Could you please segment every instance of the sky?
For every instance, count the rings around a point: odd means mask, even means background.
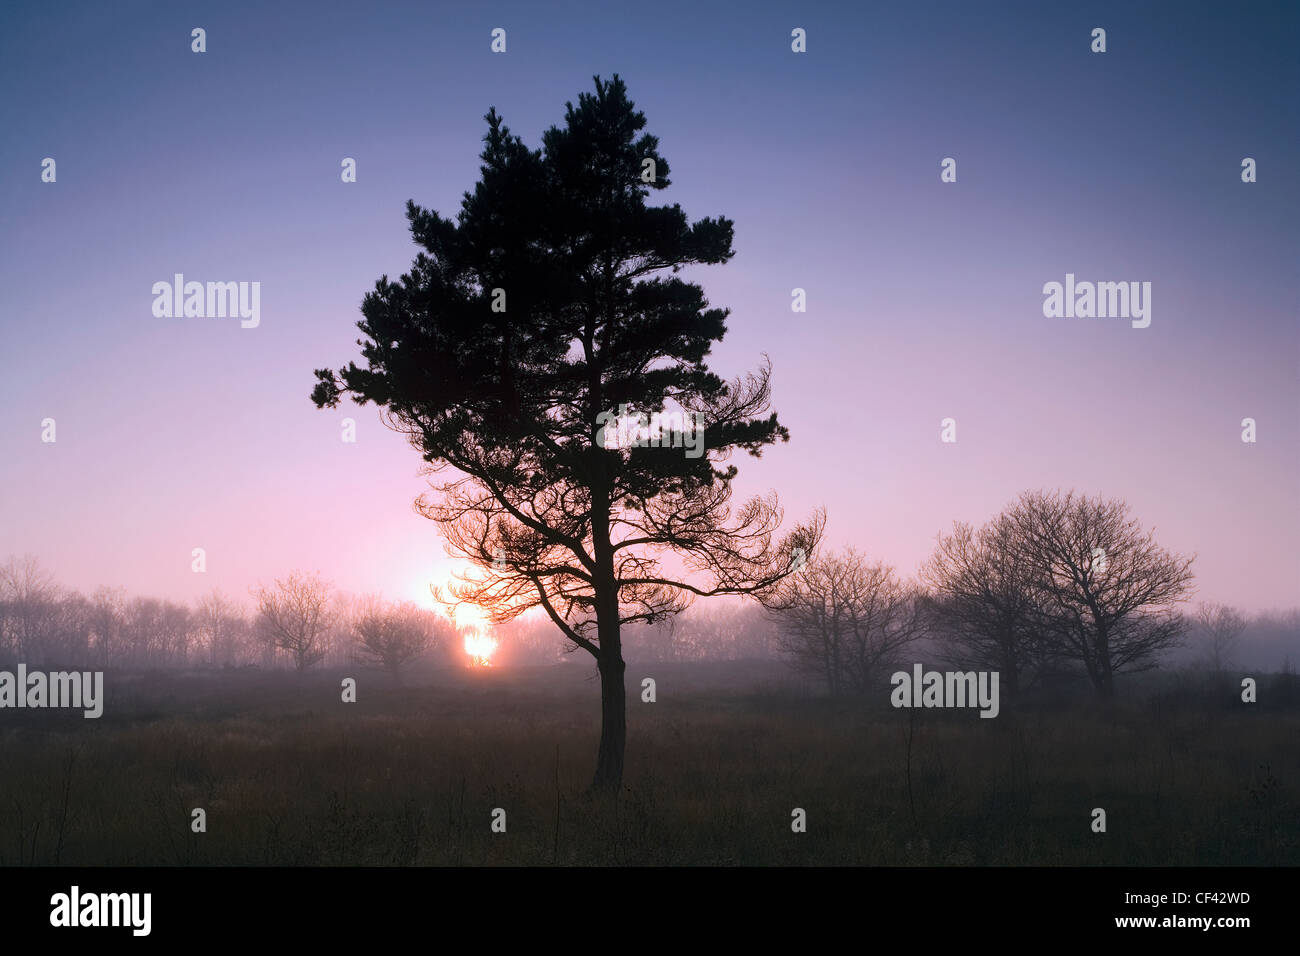
[[[691,218],[726,215],[735,221],[735,259],[691,274],[731,317],[711,366],[728,379],[772,357],[774,405],[792,440],[740,464],[739,497],[776,489],[792,522],[825,505],[830,547],[852,545],[911,574],[954,520],[982,523],[1027,488],[1061,488],[1125,499],[1165,548],[1196,555],[1197,597],[1256,610],[1300,604],[1300,274],[1300,116],[1300,9],[1294,4],[622,4],[529,2],[512,4],[15,3],[0,12],[0,510],[0,555],[34,553],[65,585],[191,599],[218,587],[235,596],[294,569],[316,571],[348,591],[419,600],[452,569],[436,527],[411,507],[425,487],[417,452],[381,424],[374,406],[320,411],[309,400],[314,370],[356,359],[360,300],[380,276],[404,273],[416,252],[403,218],[406,199],[453,216],[477,177],[485,112],[493,105],[531,147],[597,75],[621,74],[672,168],[673,185],[654,200],[680,203]],[[260,322],[154,316],[152,285],[178,273],[190,280],[260,282]],[[1045,317],[1043,285],[1076,280],[1151,282],[1151,320]],[[356,159],[357,182],[341,182],[342,158]],[[942,159],[955,158],[957,182],[940,182]],[[1241,182],[1242,158],[1256,160],[1257,182]],[[192,28],[206,30],[206,53],[191,52]],[[356,419],[356,443],[341,441],[342,418]],[[1106,53],[1091,52],[1093,28],[1106,29]],[[506,30],[506,53],[491,52],[492,29]],[[806,30],[806,53],[791,51],[793,28]],[[792,289],[805,289],[807,312],[792,312]],[[56,182],[42,182],[43,158],[56,159]],[[1242,419],[1256,420],[1256,442],[1242,442]],[[956,442],[940,441],[943,419],[956,421]],[[193,548],[205,549],[206,572],[192,571]],[[41,441],[46,418],[55,419],[56,441]]]

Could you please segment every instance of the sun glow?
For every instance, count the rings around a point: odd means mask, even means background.
[[[435,576],[423,579],[417,586],[423,593],[425,602],[441,613],[446,615],[453,625],[463,636],[463,646],[470,667],[492,667],[492,657],[499,647],[499,640],[491,635],[492,626],[487,612],[482,608],[470,603],[457,600],[452,589],[459,581],[457,569],[452,566],[439,569]]]
[[[464,637],[464,649],[469,658],[470,667],[492,667],[491,658],[499,644],[498,640],[479,630],[469,630]]]

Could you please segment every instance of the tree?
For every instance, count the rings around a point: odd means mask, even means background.
[[[491,637],[498,641],[497,649],[492,656],[494,661],[501,660],[512,664],[535,665],[548,665],[569,660],[569,652],[578,650],[577,646],[569,642],[557,643],[555,625],[542,614],[530,614],[516,618],[493,628]],[[464,634],[454,630],[448,637],[456,640],[456,647],[463,647]]]
[[[892,567],[882,563],[870,563],[852,547],[840,553],[819,556],[797,573],[785,578],[766,598],[767,605],[775,614],[780,629],[778,643],[800,668],[823,679],[831,695],[865,693],[873,687],[878,677],[899,665],[901,652],[922,634],[916,588],[900,580]]]
[[[195,625],[201,639],[206,646],[209,662],[214,665],[233,666],[240,654],[248,628],[243,612],[218,589],[214,589],[210,594],[199,600],[195,614]]]
[[[632,636],[630,649],[638,661],[669,661],[738,660],[746,658],[772,658],[776,651],[776,625],[757,602],[718,602],[707,606],[695,605],[681,615],[653,626],[641,626]]]
[[[53,660],[78,667],[84,667],[89,663],[90,655],[89,649],[92,626],[93,606],[85,596],[77,592],[65,592],[59,602],[57,631],[58,639],[51,656]]]
[[[931,630],[945,650],[949,661],[957,667],[998,670],[1002,688],[1010,699],[1017,695],[1027,674],[1041,661],[1043,645],[1034,626],[1035,592],[1033,568],[1024,549],[1018,546],[1015,524],[1007,515],[1001,515],[977,530],[964,523],[955,523],[951,534],[940,536],[935,553],[921,569],[921,577],[931,594],[923,601]]]
[[[129,648],[129,663],[135,667],[144,667],[155,663],[161,639],[161,619],[163,611],[162,602],[157,599],[137,595],[127,605],[124,624],[124,636]]]
[[[196,623],[193,614],[188,606],[170,601],[164,601],[159,623],[160,632],[159,649],[164,658],[179,666],[184,666],[188,663],[191,645],[195,635]]]
[[[127,600],[125,590],[121,588],[99,587],[92,596],[91,623],[93,642],[92,651],[102,667],[113,666],[120,663],[126,644]]]
[[[415,658],[432,648],[434,629],[430,614],[411,602],[406,602],[384,606],[372,601],[369,606],[361,610],[353,625],[358,644],[357,648],[361,656],[381,665],[397,680],[402,669]]]
[[[564,124],[544,132],[541,150],[529,149],[489,110],[480,179],[454,221],[407,202],[407,219],[421,251],[398,283],[382,277],[362,304],[362,354],[367,366],[318,371],[312,399],[320,407],[336,407],[342,395],[381,407],[386,423],[408,436],[434,473],[450,468],[458,473],[419,500],[420,511],[440,525],[450,554],[468,559],[476,570],[454,587],[451,595],[484,608],[495,625],[539,606],[568,640],[594,657],[601,684],[601,735],[593,786],[618,789],[623,776],[626,702],[620,627],[633,621],[659,621],[680,611],[696,596],[760,593],[792,570],[798,547],[811,554],[822,527],[816,518],[775,542],[784,515],[773,495],[732,507],[732,481],[738,469],[721,463],[736,449],[757,455],[789,434],[770,410],[770,364],[728,385],[705,364],[711,347],[725,335],[727,310],[709,307],[701,288],[676,276],[683,267],[724,263],[732,257],[733,223],[722,217],[689,222],[680,206],[648,206],[647,196],[668,186],[669,166],[617,75],[567,106]]]
[[[1154,531],[1143,530],[1122,500],[1038,491],[1024,493],[1008,512],[1014,531],[1011,540],[1032,568],[1036,593],[1034,621],[1056,654],[1083,665],[1099,697],[1107,699],[1114,697],[1114,675],[1155,667],[1160,653],[1181,643],[1187,624],[1176,605],[1189,595],[1194,557],[1177,556],[1155,544]]]
[[[266,644],[291,653],[297,671],[304,671],[324,658],[327,648],[324,637],[331,624],[330,599],[331,587],[316,576],[293,571],[286,579],[276,579],[273,587],[257,587],[253,592],[257,601],[259,633]]]
[[[1203,636],[1206,654],[1209,664],[1215,673],[1221,673],[1231,665],[1231,657],[1246,627],[1246,617],[1237,609],[1220,603],[1203,602],[1197,606],[1196,617],[1198,628]]]
[[[20,558],[12,557],[0,569],[0,651],[8,651],[14,660],[34,664],[43,662],[56,643],[60,593],[52,575],[32,554]]]

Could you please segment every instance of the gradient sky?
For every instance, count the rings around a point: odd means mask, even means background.
[[[1198,597],[1259,609],[1300,603],[1300,339],[1298,10],[1296,4],[681,4],[529,3],[509,4],[7,3],[0,19],[0,556],[33,552],[67,585],[190,598],[219,586],[232,595],[294,568],[317,570],[347,590],[417,598],[450,567],[435,526],[410,507],[423,488],[418,456],[368,408],[314,409],[312,370],[353,360],[360,300],[380,275],[405,272],[414,254],[402,210],[407,198],[450,215],[476,180],[484,114],[493,104],[532,147],[596,75],[622,74],[672,167],[673,186],[656,199],[736,220],[735,259],[693,275],[732,316],[712,366],[729,378],[773,357],[775,406],[793,439],[741,467],[740,494],[777,490],[791,519],[825,504],[830,545],[852,544],[911,573],[954,519],[981,522],[1026,488],[1059,487],[1126,498],[1167,548],[1197,553]],[[1070,272],[1081,279],[1152,282],[1152,326],[1133,330],[1125,320],[1044,318],[1042,286]],[[237,319],[154,319],[151,286],[179,272],[194,280],[262,282],[261,327],[241,330]],[[358,183],[340,183],[342,157],[357,158]],[[1108,30],[1108,53],[1088,51],[1094,26]],[[489,52],[492,27],[509,31],[505,55]],[[958,183],[939,182],[942,158],[958,160]],[[791,28],[808,30],[808,53],[790,52]],[[940,420],[957,419],[958,443],[940,443]],[[358,419],[357,444],[340,441],[342,417]],[[790,312],[791,288],[807,289],[807,314]],[[207,549],[208,573],[191,573],[191,548]],[[44,156],[58,160],[58,183],[39,181]],[[1244,156],[1258,160],[1258,183],[1239,181]],[[190,53],[192,27],[207,29],[207,53]],[[1258,421],[1258,443],[1239,440],[1243,417]],[[44,417],[57,419],[58,443],[40,443]]]

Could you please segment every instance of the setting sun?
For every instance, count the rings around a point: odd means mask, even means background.
[[[491,626],[486,612],[474,604],[457,602],[450,589],[458,580],[458,571],[454,566],[443,565],[433,577],[422,575],[412,577],[405,590],[422,605],[444,614],[463,635],[463,648],[471,667],[492,667],[491,658],[498,648],[499,640],[490,636]]]
[[[463,646],[471,667],[491,667],[491,658],[497,649],[500,641],[490,636],[490,625],[486,612],[476,605],[456,602],[451,593],[451,585],[457,581],[455,575],[449,569],[440,581],[430,581],[425,585],[426,593],[431,596],[433,605],[447,615],[457,629],[464,632]],[[433,596],[430,586],[437,589],[437,596]]]
[[[482,631],[476,630],[471,630],[464,635],[464,649],[469,658],[471,667],[491,667],[491,657],[497,649],[499,642]]]

